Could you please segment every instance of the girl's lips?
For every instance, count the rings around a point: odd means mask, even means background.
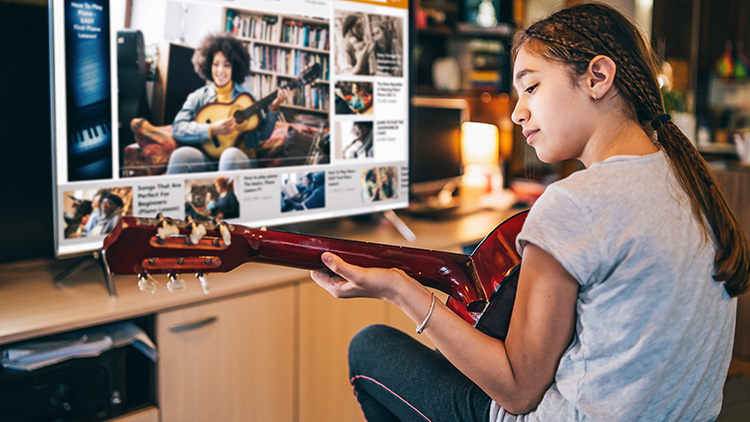
[[[539,131],[540,130],[523,130],[523,137],[524,135],[527,139],[527,143],[529,141],[531,137]]]

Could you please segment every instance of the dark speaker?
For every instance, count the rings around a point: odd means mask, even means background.
[[[126,399],[125,348],[110,350],[97,357],[70,360],[47,367],[28,372],[4,370],[0,373],[0,420],[8,422],[53,421],[86,421],[101,420],[117,415]]]
[[[161,45],[159,53],[159,61],[154,90],[154,124],[159,125],[171,125],[176,115],[182,107],[189,94],[207,83],[195,72],[192,60],[194,49],[183,45],[171,43],[166,43]]]
[[[147,82],[144,39],[140,30],[117,30],[118,104],[119,136],[119,143],[122,157],[125,146],[132,144],[135,140],[130,127],[131,120],[139,116],[151,121],[152,118],[146,95],[146,80]]]

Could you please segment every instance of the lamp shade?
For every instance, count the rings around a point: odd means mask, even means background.
[[[474,165],[495,166],[499,165],[499,131],[496,125],[484,123],[472,122],[464,122],[461,127],[462,135],[462,158],[464,166]]]

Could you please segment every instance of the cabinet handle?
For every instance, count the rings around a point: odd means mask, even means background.
[[[192,330],[197,329],[202,327],[214,323],[219,319],[215,316],[213,316],[205,319],[185,324],[172,327],[168,328],[170,332],[179,332]]]

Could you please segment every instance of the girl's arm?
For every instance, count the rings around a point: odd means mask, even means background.
[[[441,353],[507,411],[517,414],[527,413],[536,407],[553,381],[560,358],[571,342],[574,330],[578,283],[550,254],[533,245],[525,247],[514,308],[507,337],[505,342],[489,337],[468,324],[442,304],[437,304],[424,330]],[[332,254],[324,253],[323,262],[338,275],[331,276],[324,271],[313,271],[312,278],[335,297],[371,297],[383,299],[398,306],[417,324],[422,323],[430,308],[431,294],[427,289],[398,269],[363,268],[351,265]]]
[[[180,142],[188,144],[195,144],[200,143],[209,139],[209,124],[201,124],[195,121],[195,117],[201,106],[201,100],[204,87],[200,88],[188,96],[180,111],[177,114],[172,125],[172,135],[174,139]]]

